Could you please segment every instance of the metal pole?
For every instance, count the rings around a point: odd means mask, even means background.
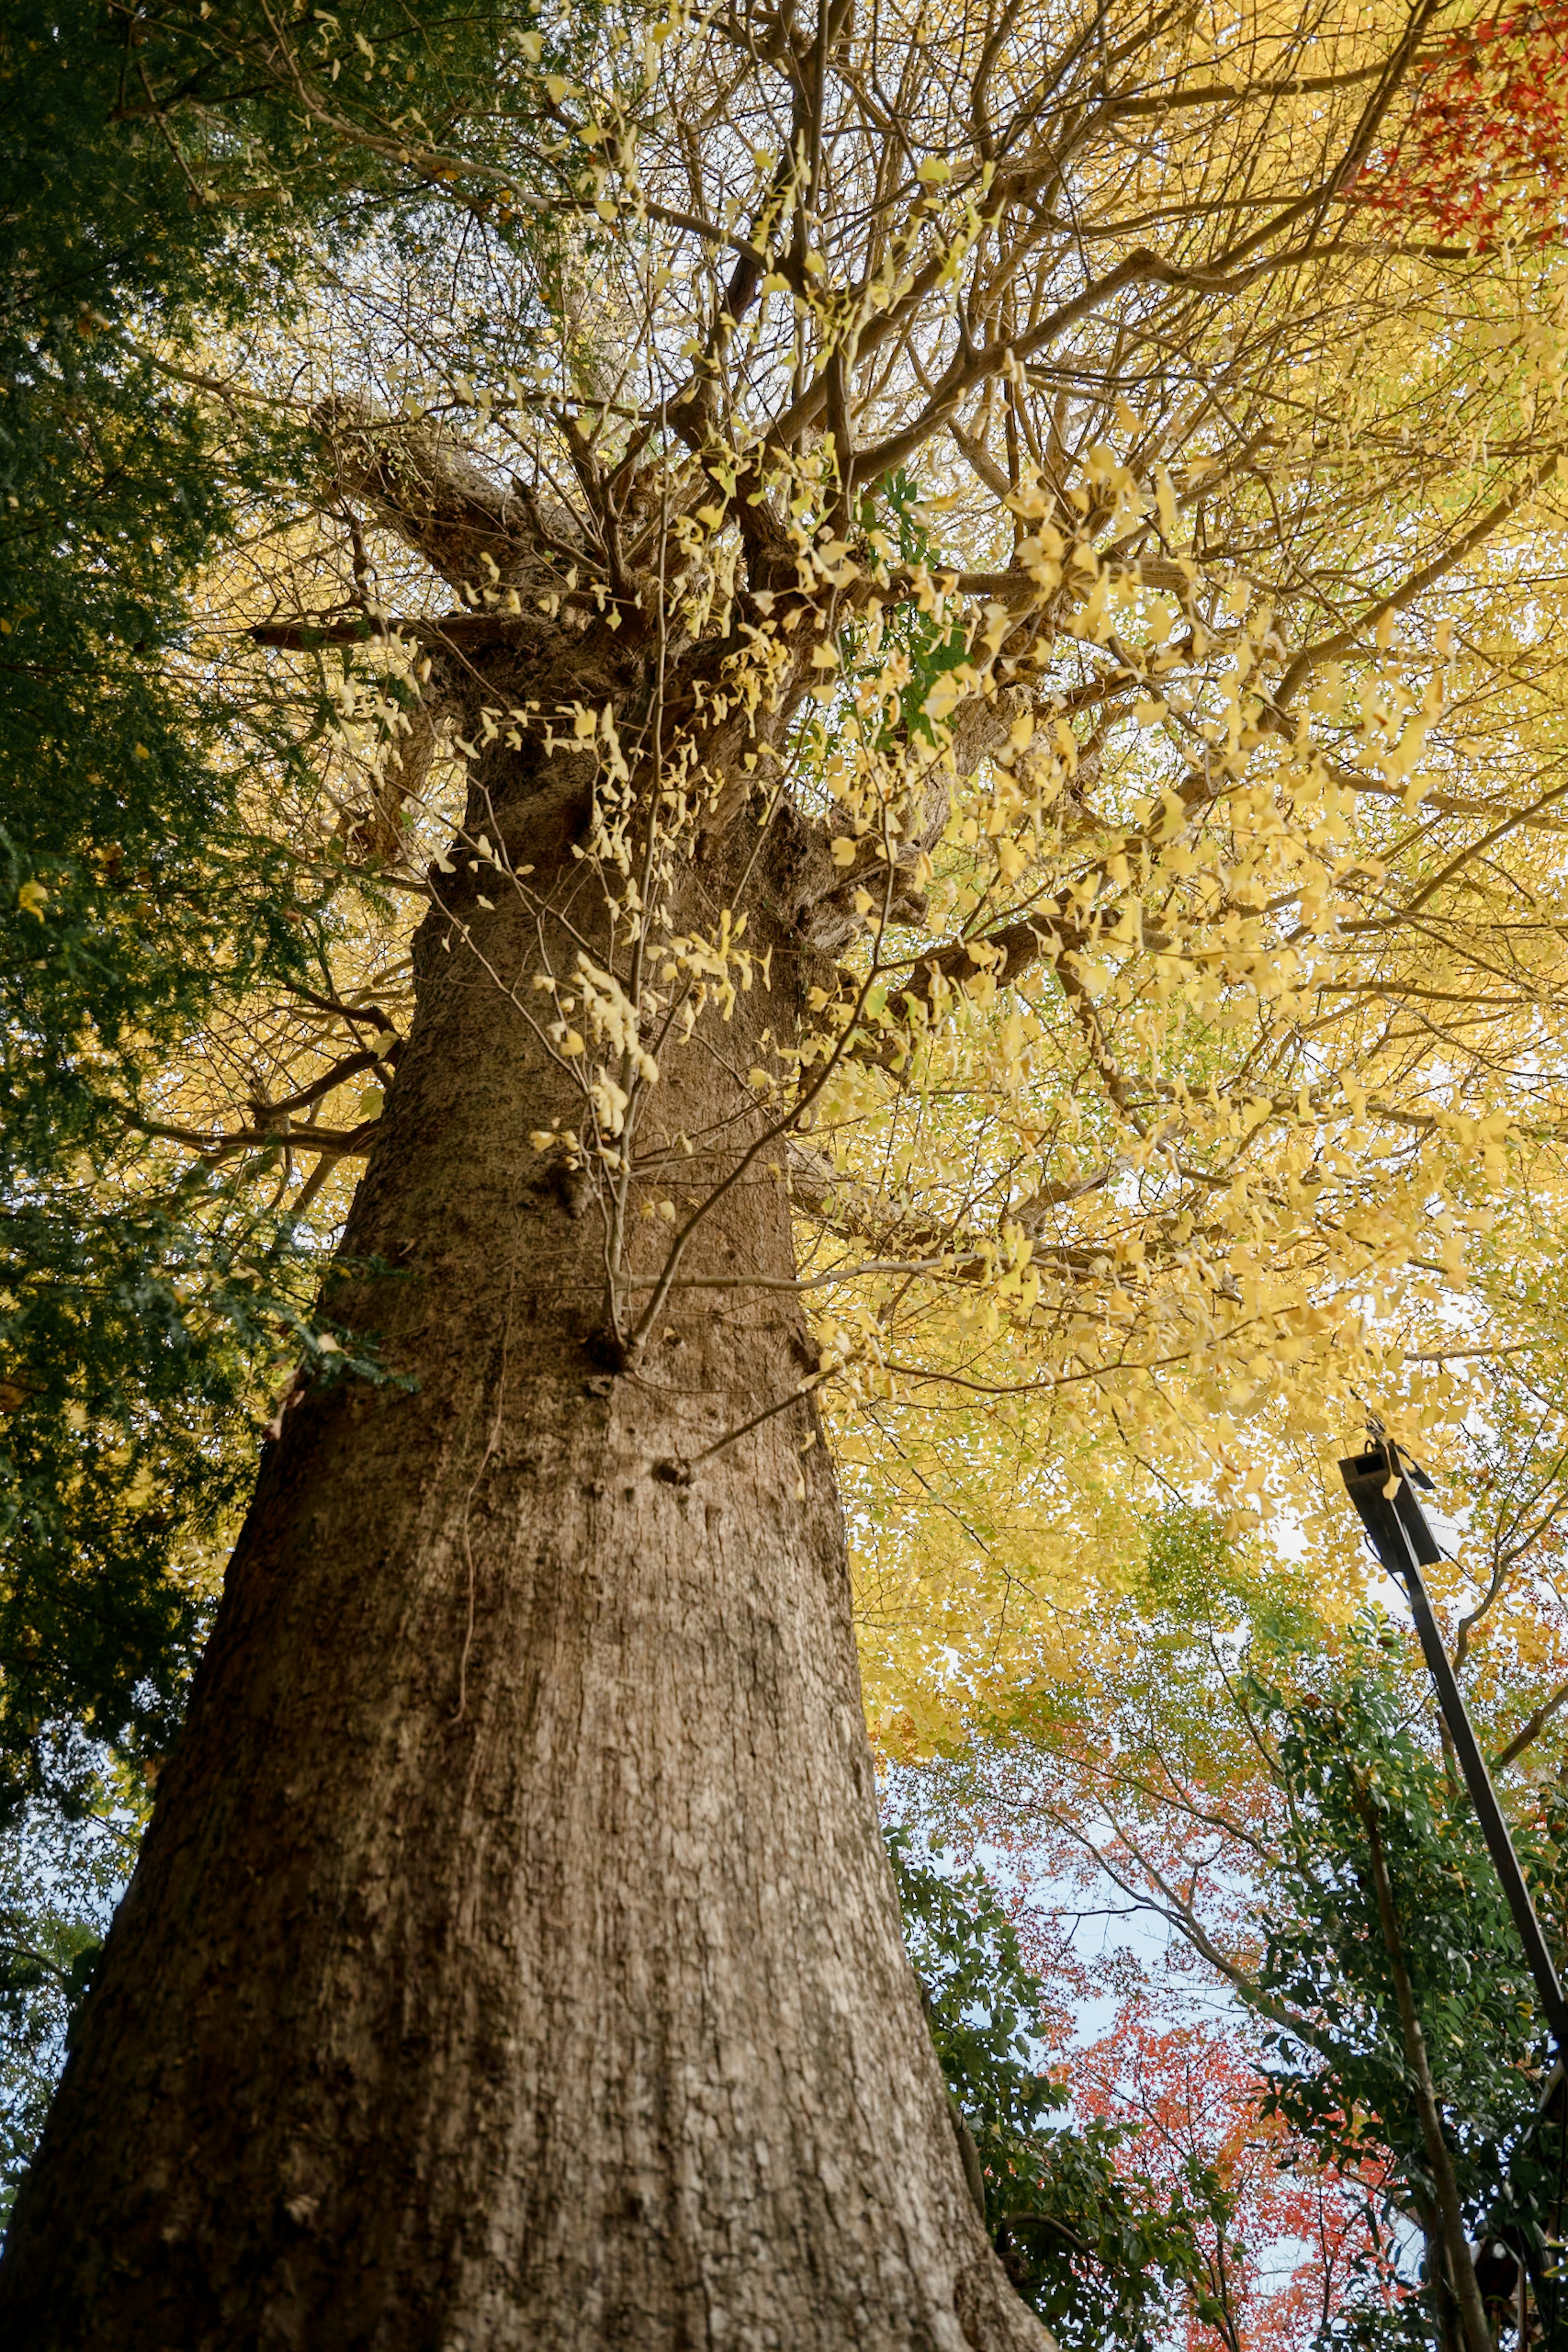
[[[1568,2050],[1568,2005],[1482,1755],[1436,1621],[1417,1563],[1412,1555],[1404,1579],[1421,1645],[1487,1845],[1536,1982],[1542,2003],[1560,2055]]]
[[[1365,1454],[1341,1462],[1342,1475],[1381,1564],[1406,1590],[1421,1647],[1491,1859],[1534,1979],[1557,2053],[1527,2139],[1541,2128],[1554,2105],[1560,2106],[1568,2057],[1568,2005],[1503,1816],[1425,1588],[1420,1564],[1443,1557],[1396,1446],[1372,1420]],[[1538,2245],[1524,2227],[1511,2224],[1502,2233],[1529,2276],[1548,2352],[1554,2352],[1561,2305],[1559,2269],[1550,2259],[1545,2233]],[[1568,2152],[1568,2138],[1560,2137],[1560,2189],[1550,2228],[1560,2231],[1562,2211],[1561,2163]]]
[[[1560,2059],[1568,2059],[1568,2005],[1460,1691],[1424,1585],[1416,1537],[1424,1534],[1433,1559],[1440,1557],[1411,1488],[1396,1444],[1376,1439],[1365,1455],[1341,1463],[1342,1473],[1384,1568],[1405,1586],[1419,1641],[1487,1846],[1531,1968]],[[1390,1480],[1398,1480],[1400,1491],[1389,1497],[1382,1490]]]

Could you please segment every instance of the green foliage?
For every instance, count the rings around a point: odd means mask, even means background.
[[[1432,2208],[1434,2190],[1370,1864],[1370,1829],[1379,1835],[1448,2151],[1471,2236],[1521,2231],[1539,2244],[1549,2228],[1561,2152],[1555,2129],[1534,2130],[1546,2032],[1529,1969],[1467,1797],[1429,1753],[1410,1722],[1387,1651],[1387,1629],[1369,1619],[1358,1629],[1349,1660],[1304,1694],[1254,1681],[1249,1696],[1289,1803],[1281,1853],[1266,1882],[1261,1916],[1266,1948],[1257,1988],[1300,2024],[1268,2023],[1270,2105],[1319,2162],[1365,2179],[1375,2242],[1388,2245],[1410,2204]],[[1518,1827],[1515,1836],[1544,1923],[1559,1928],[1568,1889],[1568,1852],[1555,1811]]]
[[[254,1312],[238,1296],[219,1186],[171,1180],[135,1127],[162,1051],[259,978],[301,968],[301,929],[279,856],[258,852],[239,806],[244,768],[217,683],[192,664],[191,585],[248,494],[297,474],[305,449],[260,430],[218,437],[210,407],[151,356],[144,341],[193,343],[204,320],[239,320],[250,293],[281,266],[285,250],[253,225],[243,249],[228,215],[193,206],[180,162],[152,124],[119,121],[127,55],[96,7],[66,5],[0,36],[0,1809],[41,1785],[51,1726],[68,1717],[156,1748],[167,1741],[204,1609],[198,1548],[235,1502]],[[288,1290],[289,1235],[262,1238],[276,1289]]]
[[[78,1738],[63,1740],[52,1777],[57,1794],[54,1802],[34,1806],[0,1833],[0,2228],[6,2221],[17,2185],[32,2158],[67,2047],[73,2017],[92,1976],[110,1916],[130,1873],[141,1824],[132,1793],[104,1759]]]
[[[125,1755],[156,1759],[172,1743],[213,1601],[212,1562],[253,1481],[259,1439],[257,1370],[283,1355],[306,1363],[317,1383],[350,1374],[383,1378],[373,1355],[340,1343],[329,1318],[308,1302],[319,1277],[317,1254],[200,1171],[171,1188],[164,1202],[110,1215],[60,1187],[47,1202],[25,1201],[0,1218],[0,1358],[12,1367],[0,1475],[0,1823],[26,1798],[48,1792],[57,1728],[73,1719]]]
[[[287,715],[258,724],[198,635],[193,597],[202,572],[258,500],[287,515],[316,464],[308,420],[276,424],[213,398],[203,383],[204,338],[286,318],[310,257],[393,216],[413,233],[433,182],[402,167],[382,138],[391,76],[439,122],[495,85],[495,56],[506,14],[364,5],[302,27],[315,72],[333,77],[335,131],[298,104],[289,77],[263,69],[274,18],[258,5],[204,20],[61,0],[0,26],[0,1812],[43,1782],[51,1727],[69,1718],[148,1751],[167,1745],[207,1607],[207,1560],[254,1470],[257,1398],[284,1343],[310,1349],[318,1248],[277,1210],[277,1170],[253,1165],[248,1192],[199,1171],[181,1179],[147,1139],[163,1074],[190,1034],[255,990],[303,976],[328,916],[328,897],[246,820],[246,791],[275,789],[301,754]]]
[[[1260,1652],[1283,1654],[1312,1646],[1322,1638],[1322,1622],[1312,1607],[1312,1581],[1237,1537],[1222,1516],[1211,1510],[1177,1503],[1152,1518],[1147,1527],[1145,1553],[1131,1593],[1134,1622],[1206,1647],[1243,1636]]]
[[[894,604],[879,625],[875,647],[868,660],[852,630],[846,634],[842,650],[847,677],[851,678],[877,677],[885,666],[890,650],[906,656],[910,676],[898,691],[896,718],[890,712],[882,739],[884,747],[898,736],[932,745],[937,740],[937,728],[925,707],[936,678],[957,669],[968,657],[967,635],[960,624],[902,602]],[[882,479],[859,506],[861,529],[882,533],[883,551],[903,566],[939,568],[942,551],[920,509],[920,483],[902,467]]]
[[[987,2224],[1017,2288],[1071,2352],[1103,2347],[1148,2352],[1168,2327],[1171,2295],[1179,2293],[1198,2321],[1214,2319],[1200,2233],[1228,2227],[1230,2204],[1213,2168],[1194,2163],[1175,2193],[1162,2188],[1134,2163],[1136,2131],[1097,2120],[1080,2126],[1044,2120],[1067,2105],[1066,2090],[1031,2063],[1031,2030],[1043,2002],[1042,1988],[1025,1967],[1011,1924],[982,1871],[949,1876],[916,1859],[907,1831],[894,1830],[887,1838],[904,1912],[906,1944],[922,1985],[943,2075],[976,2140],[985,2182]]]

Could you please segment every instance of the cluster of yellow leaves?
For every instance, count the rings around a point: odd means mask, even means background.
[[[1555,254],[1427,255],[1336,214],[1339,169],[1406,37],[1403,10],[1358,6],[1325,32],[1281,0],[1239,10],[1077,23],[952,7],[844,26],[811,121],[791,120],[774,30],[672,13],[624,75],[593,89],[537,66],[576,215],[505,369],[402,289],[366,283],[362,348],[413,424],[436,413],[497,478],[636,480],[622,520],[671,655],[727,632],[735,653],[709,705],[766,717],[800,628],[812,633],[809,709],[766,790],[826,824],[843,917],[837,977],[812,995],[817,1025],[748,1073],[758,1096],[802,1109],[788,1160],[855,1537],[872,1717],[894,1744],[926,1745],[1091,1655],[1097,1608],[1136,1568],[1148,1512],[1175,1491],[1309,1544],[1330,1612],[1353,1605],[1359,1577],[1332,1464],[1369,1406],[1438,1454],[1486,1404],[1477,1373],[1510,1349],[1555,1362],[1565,1335],[1554,1291],[1520,1270],[1563,1208],[1568,677],[1563,671],[1565,279]],[[612,713],[531,714],[601,761],[589,866],[646,982],[547,973],[600,1011],[555,1040],[580,1074],[588,1148],[616,1167],[634,1087],[653,1084],[652,1022],[767,982],[734,905],[700,938],[670,929],[662,889],[715,805],[689,742],[666,742],[653,864]],[[342,995],[389,989],[472,742],[445,740],[382,895],[341,893],[341,851],[399,730],[376,660],[314,659],[336,711],[320,771],[340,814],[297,810],[290,842],[332,906]],[[349,560],[324,523],[308,544],[267,546],[267,609],[321,610]],[[547,560],[534,606],[617,620],[612,565]],[[795,580],[748,592],[745,502],[769,502]],[[308,1046],[297,1014],[277,1025],[275,1097]],[[368,528],[382,602],[397,583],[394,536]],[[472,610],[513,609],[499,573],[465,592]],[[341,278],[322,303],[345,367]],[[756,290],[738,320],[724,310],[738,265]]]

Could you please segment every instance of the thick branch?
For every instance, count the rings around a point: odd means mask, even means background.
[[[1281,711],[1312,668],[1345,651],[1363,638],[1385,614],[1402,612],[1429,587],[1454,569],[1507,522],[1557,472],[1560,452],[1555,452],[1437,556],[1408,576],[1398,588],[1368,606],[1357,618],[1329,636],[1301,649],[1290,663],[1272,698]]]
[[[293,1128],[284,1118],[277,1128],[254,1128],[214,1134],[127,1114],[127,1123],[141,1133],[188,1144],[214,1164],[243,1150],[286,1146],[289,1150],[317,1153],[336,1158],[360,1156],[369,1151],[380,1122],[376,1119],[366,1120],[351,1130],[334,1130],[313,1127]]]
[[[1551,1719],[1568,1700],[1568,1680],[1559,1685],[1542,1705],[1533,1711],[1512,1738],[1491,1760],[1491,1770],[1500,1771],[1512,1763],[1537,1738]]]
[[[335,496],[362,499],[455,589],[478,591],[499,583],[516,584],[538,558],[537,535],[525,500],[503,491],[462,452],[426,427],[400,425],[362,401],[341,397],[323,404],[315,415],[326,445],[331,488]]]

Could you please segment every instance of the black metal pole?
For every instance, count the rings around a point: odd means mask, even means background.
[[[1568,2056],[1568,2005],[1445,1646],[1421,1575],[1422,1561],[1436,1562],[1443,1554],[1423,1512],[1397,1446],[1372,1422],[1365,1453],[1341,1462],[1342,1475],[1382,1566],[1406,1591],[1427,1664],[1493,1864],[1533,1976],[1557,2053],[1528,2137],[1542,2126],[1554,2105],[1560,2105]],[[1548,2351],[1554,2352],[1561,2305],[1559,2268],[1548,2254],[1554,2242],[1544,2231],[1539,2244],[1523,2226],[1511,2223],[1502,2232],[1529,2275]],[[1551,2229],[1561,2229],[1562,2172]],[[1568,2141],[1560,2138],[1560,2167]],[[1424,1486],[1431,1482],[1416,1470]]]
[[[1480,1827],[1531,1971],[1559,2057],[1568,2063],[1568,2003],[1543,1933],[1421,1576],[1421,1550],[1434,1560],[1441,1556],[1412,1490],[1397,1447],[1391,1441],[1375,1440],[1365,1454],[1341,1463],[1342,1474],[1384,1568],[1406,1589],[1417,1635]],[[1396,1481],[1395,1494],[1385,1491]]]
[[[1438,1629],[1417,1563],[1411,1555],[1404,1580],[1422,1649],[1487,1845],[1531,1967],[1559,2055],[1568,2052],[1568,2003],[1547,1945],[1504,1818]]]

